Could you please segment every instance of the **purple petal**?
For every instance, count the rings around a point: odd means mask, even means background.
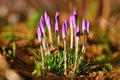
[[[71,14],[70,16],[70,28],[74,27],[73,26],[73,20],[72,22],[73,18],[72,20],[73,16]]]
[[[77,22],[77,12],[75,8],[73,14],[75,17]]]
[[[41,42],[43,37],[40,26],[38,26],[37,30],[37,34],[39,42]]]
[[[68,29],[68,23],[66,19],[65,18],[64,24],[66,29],[66,33]]]
[[[40,21],[40,26],[43,33],[44,31],[44,26],[45,28],[44,20],[43,16],[41,16]]]
[[[60,13],[56,12],[55,19],[55,32],[57,33],[59,30],[59,14]]]
[[[76,19],[74,15],[73,16],[73,21],[72,19],[73,23],[74,28],[76,28]]]
[[[64,24],[63,23],[62,30],[62,34],[63,40],[66,36],[66,28]]]
[[[59,24],[56,20],[55,25],[55,32],[57,33],[59,30]]]
[[[87,21],[87,33],[89,33],[90,21]]]
[[[83,34],[86,30],[87,32],[87,28],[86,21],[84,18],[82,21],[82,28]]]
[[[73,24],[74,28],[76,28],[77,20],[77,14],[76,10],[74,10],[73,15]]]
[[[66,36],[68,27],[68,23],[66,19],[65,19],[64,23],[62,27],[62,32],[63,40]]]
[[[51,27],[49,26],[51,26],[50,22],[50,18],[45,10],[44,16],[46,24],[49,30]]]
[[[76,28],[76,37],[79,37],[80,35],[80,27],[78,25]]]
[[[59,20],[59,13],[57,12],[56,11],[55,20]]]

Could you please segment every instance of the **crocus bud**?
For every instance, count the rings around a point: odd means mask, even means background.
[[[66,36],[66,29],[65,24],[63,24],[62,29],[62,34],[63,40]]]
[[[80,27],[78,25],[76,28],[76,37],[79,37],[80,35]]]
[[[77,21],[77,12],[75,8],[73,14],[75,17]]]
[[[89,33],[90,21],[87,21],[87,33]]]
[[[55,20],[58,20],[59,22],[59,13],[57,11],[55,15]]]
[[[37,30],[37,34],[39,42],[41,42],[43,37],[43,36],[40,26],[38,26]]]
[[[72,30],[73,26],[73,22],[72,19],[73,21],[73,16],[71,14],[70,17],[70,27]]]
[[[43,33],[44,33],[44,26],[45,28],[44,20],[43,16],[41,16],[40,21],[40,26]]]
[[[59,29],[59,14],[60,13],[56,12],[55,19],[55,32],[58,33]]]
[[[82,21],[82,32],[85,33],[87,32],[87,27],[86,20],[84,18]]]
[[[82,21],[82,29],[83,33],[87,33],[88,34],[89,33],[90,21],[86,21],[84,18]]]
[[[66,19],[65,20],[64,24],[66,29],[66,33],[67,33],[68,27],[68,23]]]
[[[77,14],[76,10],[74,10],[73,15],[73,21],[72,19],[73,23],[74,28],[76,28],[77,20]]]
[[[48,29],[52,28],[49,26],[51,26],[50,22],[50,18],[45,10],[44,17],[45,21],[48,28]]]

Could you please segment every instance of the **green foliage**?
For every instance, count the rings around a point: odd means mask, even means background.
[[[5,32],[2,33],[2,37],[9,42],[13,42],[14,40],[14,36],[12,30],[12,26],[8,25],[5,27]]]
[[[105,52],[97,57],[97,62],[102,63],[107,61],[111,59],[112,52],[110,48],[110,44],[109,46],[110,41],[106,33],[102,32],[99,32],[98,36],[99,38],[98,42],[98,46],[97,47],[103,52]],[[104,53],[105,53],[105,54],[104,55]]]
[[[28,34],[30,40],[32,40],[34,36],[33,35],[34,28],[35,30],[37,26],[38,26],[40,17],[43,13],[41,11],[39,12],[35,12],[32,14],[28,16],[27,23],[27,29],[29,33],[28,32],[29,36]]]
[[[7,53],[7,57],[11,59],[15,58],[16,56],[16,47],[15,43],[13,43],[12,50],[8,49],[10,50],[6,50],[6,48],[4,47],[2,47],[2,51],[6,53]]]
[[[68,66],[69,66],[73,65],[75,56],[74,53],[68,53],[67,56],[67,60]]]
[[[78,70],[76,71],[76,75],[79,75],[81,73],[86,73],[90,71],[90,62],[85,62],[81,64],[78,64]]]
[[[7,57],[11,58],[15,57],[13,55],[13,52],[10,50],[8,50]]]
[[[106,73],[110,72],[112,69],[112,65],[110,63],[106,63],[103,68],[103,72]]]
[[[36,28],[39,23],[40,16],[42,15],[42,12],[35,12],[35,13],[28,16],[27,22],[27,26],[29,30],[31,30],[35,28],[35,26]]]
[[[45,57],[45,64],[47,69],[54,73],[59,74],[63,73],[63,64],[64,60],[63,55],[62,53],[59,54],[59,58],[57,54],[52,54],[49,56]]]
[[[84,61],[84,54],[78,54],[78,61],[77,65],[78,69],[76,71],[76,75],[79,75],[80,73],[84,73],[88,71],[89,73],[90,69],[90,62],[88,61]]]
[[[13,43],[12,50],[8,50],[7,54],[7,58],[8,57],[12,59],[15,58],[16,54],[16,47],[15,43]]]
[[[86,14],[86,19],[91,20],[89,19],[93,19],[93,17],[96,13],[98,4],[98,0],[93,0],[95,1],[91,1],[90,6],[88,10],[89,10],[87,16]]]
[[[99,42],[102,43],[109,43],[110,41],[106,33],[102,32],[99,32],[98,37],[99,35]]]
[[[41,76],[42,74],[41,67],[41,63],[42,63],[40,59],[35,59],[35,70],[31,73],[34,75],[36,75]]]
[[[52,53],[51,55],[47,56],[44,57],[45,63],[45,69],[52,72],[52,73],[60,75],[64,73],[64,58],[63,53],[61,50],[58,57],[58,54],[56,54]],[[80,75],[78,74],[83,73],[90,70],[90,63],[91,62],[82,60],[84,59],[84,55],[80,54],[78,56],[77,69],[75,74],[73,75]],[[32,74],[40,76],[43,75],[44,71],[41,69],[42,65],[42,61],[41,56],[39,59],[35,59],[35,69]],[[69,72],[69,67],[74,64],[75,57],[74,52],[74,50],[72,50],[70,54],[70,51],[67,55],[67,72]]]
[[[99,44],[98,47],[99,48],[102,50],[103,50],[110,55],[112,54],[111,49],[110,51],[110,46],[107,44]]]
[[[97,60],[98,63],[102,63],[108,60],[108,59],[107,55],[101,54],[103,55],[98,56],[96,60]]]

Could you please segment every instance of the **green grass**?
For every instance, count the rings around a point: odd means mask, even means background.
[[[64,59],[63,52],[61,49],[58,57],[58,54],[52,53],[48,56],[45,56],[44,61],[45,59],[45,72],[47,70],[57,75],[63,75],[64,71]],[[78,57],[77,68],[76,73],[73,73],[74,71],[73,70],[73,66],[75,58],[75,54],[73,49],[71,52],[70,50],[67,54],[67,73],[69,73],[70,71],[70,67],[71,65],[72,69],[71,71],[73,71],[72,74],[69,76],[75,76],[81,74],[79,73],[83,73],[90,70],[90,62],[88,60],[84,60],[84,55],[79,52]],[[33,74],[40,75],[42,76],[42,73],[45,73],[44,70],[41,69],[42,63],[42,61],[41,56],[39,59],[35,59],[35,71],[34,69]]]

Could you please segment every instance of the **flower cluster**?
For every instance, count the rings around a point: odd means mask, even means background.
[[[42,61],[43,59],[44,60],[44,57],[43,55],[47,56],[45,55],[48,55],[49,57],[50,53],[50,48],[54,47],[53,46],[52,38],[51,27],[51,20],[47,12],[45,11],[44,15],[42,17],[41,15],[40,22],[40,23],[37,29],[37,34],[39,42],[40,42],[41,50],[44,50],[41,53],[42,57]],[[72,51],[73,47],[75,47],[75,55],[74,70],[73,70],[75,73],[77,61],[78,59],[77,60],[78,50],[78,46],[80,34],[80,27],[81,26],[77,25],[77,12],[75,9],[74,11],[70,16],[69,21],[70,19],[69,23],[70,21],[69,25],[70,23],[70,47]],[[64,74],[67,75],[67,54],[66,43],[67,45],[66,40],[67,32],[69,27],[68,26],[68,22],[66,18],[62,26],[62,37],[64,44],[63,42],[64,48],[63,54],[64,56]],[[90,21],[86,21],[84,18],[82,21],[82,31],[85,37],[84,39],[85,39],[82,49],[84,51],[83,55],[85,52],[85,48],[86,38],[88,37],[86,37],[88,34],[89,33]],[[59,46],[60,40],[60,29],[59,18],[59,14],[60,13],[56,12],[55,17],[55,31],[58,43],[58,47]],[[45,26],[47,26],[49,37],[50,47],[48,44],[46,38]],[[44,65],[44,61],[43,62],[43,66]],[[73,43],[74,42],[76,43]]]

